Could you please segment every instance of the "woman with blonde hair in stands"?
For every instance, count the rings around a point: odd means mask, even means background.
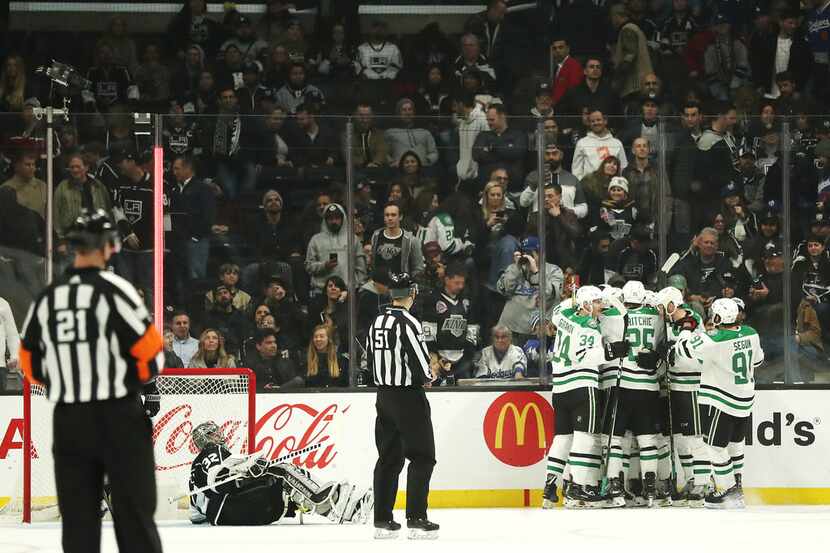
[[[224,342],[220,332],[212,328],[207,328],[201,333],[197,352],[191,360],[188,366],[190,368],[233,368],[237,365],[234,357],[226,352],[224,348]]]
[[[332,329],[330,325],[323,324],[317,326],[313,329],[306,356],[306,387],[327,387],[334,386],[343,387],[348,386],[348,363],[345,357],[338,353],[338,349],[332,338]]]
[[[490,181],[485,185],[480,202],[482,209],[482,218],[492,241],[498,239],[501,235],[504,228],[504,225],[508,218],[516,209],[514,203],[506,195],[505,185],[501,182],[497,181]]]
[[[10,55],[6,59],[0,74],[0,112],[18,112],[22,111],[24,102],[27,97],[28,89],[24,62],[22,57],[18,55]]]

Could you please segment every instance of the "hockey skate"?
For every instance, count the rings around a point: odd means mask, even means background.
[[[739,493],[742,500],[744,499],[744,493],[742,485],[742,474],[735,474],[734,476],[737,488]]]
[[[626,506],[626,500],[624,487],[621,478],[611,478],[608,482],[608,489],[605,497],[606,501],[606,505],[603,507],[610,508],[618,508]]]
[[[677,490],[676,486],[672,486],[671,502],[671,506],[676,507],[688,507],[688,493],[692,486],[694,482],[688,481],[681,490]]]
[[[402,526],[393,520],[381,522],[375,522],[374,525],[375,528],[374,539],[396,539]]]
[[[700,508],[704,507],[706,492],[706,487],[702,485],[694,485],[692,481],[687,485],[686,500],[687,506],[690,508]]]
[[[408,539],[415,540],[432,540],[438,538],[439,525],[430,521],[425,518],[420,518],[418,519],[407,519]]]
[[[670,479],[662,480],[657,483],[657,488],[654,506],[659,507],[672,507],[672,502],[671,491],[673,486]]]
[[[726,490],[717,490],[711,493],[706,496],[704,506],[711,509],[742,509],[746,507],[737,484]]]
[[[551,509],[555,507],[559,500],[557,489],[557,482],[555,476],[552,475],[547,478],[543,492],[542,507],[544,509]]]
[[[583,509],[602,508],[606,503],[600,495],[596,486],[583,486],[575,483],[571,483],[565,496],[564,501],[565,508],[572,509]]]
[[[651,508],[656,507],[657,491],[657,487],[656,476],[654,472],[647,472],[643,477],[643,497],[645,498],[647,507]]]
[[[643,496],[643,484],[641,479],[628,479],[628,487],[625,494],[626,503],[626,507],[632,508],[643,507],[648,504]]]

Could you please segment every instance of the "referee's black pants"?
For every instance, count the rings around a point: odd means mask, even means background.
[[[379,457],[374,470],[374,521],[380,522],[393,520],[393,510],[398,488],[398,479],[406,457],[410,461],[407,475],[406,518],[426,518],[429,484],[435,462],[435,448],[430,406],[423,388],[380,388],[377,393],[376,406],[377,414],[375,430],[375,439]]]
[[[65,553],[96,553],[100,552],[101,524],[100,512],[104,475],[108,476],[111,489],[114,527],[120,553],[161,553],[161,543],[153,518],[156,505],[155,467],[151,435],[151,423],[144,413],[140,402],[135,395],[120,399],[85,403],[56,405],[53,420],[53,451],[58,502],[62,520],[62,544]]]

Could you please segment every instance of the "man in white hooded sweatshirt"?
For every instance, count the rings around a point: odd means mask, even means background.
[[[605,158],[609,156],[614,156],[620,160],[620,170],[624,170],[628,163],[623,144],[611,134],[607,126],[607,118],[600,110],[594,109],[589,115],[589,124],[590,130],[587,135],[579,140],[576,145],[573,159],[571,172],[580,180],[598,169]]]

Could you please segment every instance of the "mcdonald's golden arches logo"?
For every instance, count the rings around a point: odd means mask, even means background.
[[[549,403],[540,394],[533,392],[506,392],[493,401],[484,417],[483,432],[486,444],[494,456],[505,464],[520,467],[529,466],[543,460],[553,438],[553,411]]]

